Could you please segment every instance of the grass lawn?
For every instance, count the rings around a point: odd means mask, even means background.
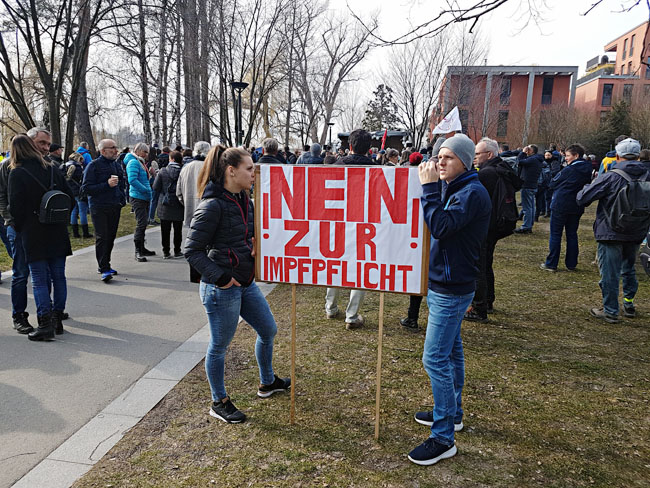
[[[543,218],[532,235],[512,236],[498,243],[495,259],[497,286],[496,310],[488,324],[463,323],[467,381],[464,388],[465,430],[456,436],[459,454],[432,467],[420,467],[407,462],[406,453],[428,437],[428,428],[414,422],[412,414],[433,404],[430,388],[421,360],[427,309],[423,303],[419,331],[404,330],[397,322],[407,310],[407,296],[386,294],[380,441],[373,441],[379,294],[368,293],[361,311],[368,321],[363,329],[346,331],[343,321],[324,318],[324,288],[298,287],[298,320],[296,426],[289,425],[289,394],[277,395],[264,401],[256,397],[258,374],[253,352],[255,336],[249,326],[239,327],[227,359],[227,385],[235,404],[250,416],[245,424],[228,425],[208,416],[210,393],[202,363],[183,380],[89,472],[74,487],[189,487],[228,486],[293,487],[297,486],[364,487],[547,487],[647,487],[650,481],[650,343],[650,280],[639,268],[638,317],[611,326],[590,317],[588,310],[600,302],[597,267],[592,263],[596,247],[591,230],[595,208],[591,206],[580,227],[581,255],[577,272],[551,273],[537,269],[547,251],[548,221]],[[274,362],[278,374],[289,375],[291,294],[289,285],[279,285],[268,297],[279,327]]]
[[[119,237],[133,233],[135,228],[135,219],[134,214],[130,213],[130,206],[128,205],[122,208],[121,216],[117,236]],[[70,227],[69,229],[72,251],[82,248],[94,245],[95,241],[94,237],[85,239],[72,237],[72,231]],[[0,245],[0,271],[5,271],[11,269],[12,261],[7,252],[4,246]],[[89,215],[89,226],[90,232],[94,234],[94,229]],[[82,232],[80,227],[79,233]]]

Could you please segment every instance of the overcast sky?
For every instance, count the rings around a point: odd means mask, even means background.
[[[532,20],[526,28],[528,0],[510,0],[509,2],[482,19],[480,23],[483,34],[490,40],[489,65],[556,65],[579,66],[580,75],[584,72],[587,61],[595,56],[604,54],[602,46],[648,19],[648,11],[644,1],[630,12],[620,13],[622,3],[635,3],[628,0],[606,0],[586,16],[582,15],[596,0],[533,0],[542,12],[544,20],[536,24]],[[331,0],[330,8],[347,11],[347,1],[355,11],[379,9],[380,13],[382,36],[396,36],[408,30],[410,24],[437,14],[441,6],[447,3],[443,0]],[[458,0],[461,5],[473,4],[474,0]],[[371,59],[381,58],[381,52],[375,52]]]

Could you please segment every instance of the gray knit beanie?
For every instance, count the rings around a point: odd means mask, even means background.
[[[473,166],[473,162],[475,154],[475,145],[469,137],[462,133],[458,133],[444,141],[440,147],[440,149],[447,148],[453,152],[463,163],[467,170],[471,170]]]

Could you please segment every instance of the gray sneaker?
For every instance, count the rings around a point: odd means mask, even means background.
[[[615,324],[619,322],[619,319],[617,315],[612,315],[605,312],[603,308],[593,308],[590,310],[590,314],[595,317],[601,319],[610,324]]]
[[[636,316],[636,312],[635,307],[633,302],[628,302],[624,301],[623,308],[623,315],[628,318],[633,318]]]
[[[348,330],[361,328],[364,324],[364,320],[363,316],[359,314],[356,320],[350,322],[346,322],[346,329]]]

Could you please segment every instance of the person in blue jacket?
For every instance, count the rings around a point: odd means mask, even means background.
[[[438,156],[438,163],[431,161],[419,165],[419,174],[423,192],[421,199],[424,219],[432,235],[431,241],[427,299],[429,314],[423,354],[423,364],[431,382],[434,401],[434,411],[417,412],[415,416],[417,422],[431,427],[431,433],[428,439],[409,453],[408,459],[419,465],[430,465],[455,455],[457,451],[454,441],[454,432],[463,429],[462,419],[461,396],[464,380],[464,360],[462,340],[460,335],[463,316],[474,296],[481,245],[487,236],[491,213],[491,202],[488,192],[479,180],[477,171],[473,167],[476,146],[465,134],[457,134],[443,141]]]
[[[544,157],[538,153],[538,147],[532,144],[525,147],[518,157],[518,165],[519,175],[522,181],[521,195],[523,218],[523,223],[521,227],[517,228],[514,232],[520,234],[525,234],[532,233],[532,228],[534,223],[535,209],[535,197],[538,190],[539,177],[542,171]]]
[[[559,172],[551,181],[550,188],[553,192],[553,197],[551,203],[551,212],[549,246],[549,253],[544,263],[539,266],[543,270],[556,271],[559,261],[563,229],[566,233],[566,249],[565,264],[568,270],[574,271],[577,265],[579,249],[577,232],[580,219],[585,209],[576,203],[576,194],[591,181],[591,163],[583,160],[585,150],[580,144],[575,144],[568,147],[565,151],[565,157],[568,165]]]
[[[141,262],[147,262],[146,256],[152,256],[156,253],[145,248],[145,232],[149,219],[149,208],[152,198],[152,190],[149,181],[149,173],[145,165],[146,159],[149,153],[149,148],[147,144],[143,143],[139,143],[134,147],[133,151],[125,156],[124,161],[126,169],[129,187],[129,194],[131,205],[134,211],[136,220],[136,226],[134,234],[135,256],[136,261]]]
[[[84,159],[84,168],[93,160],[91,155],[89,151],[89,146],[88,142],[83,141],[85,142],[81,142],[76,152],[82,155]]]

